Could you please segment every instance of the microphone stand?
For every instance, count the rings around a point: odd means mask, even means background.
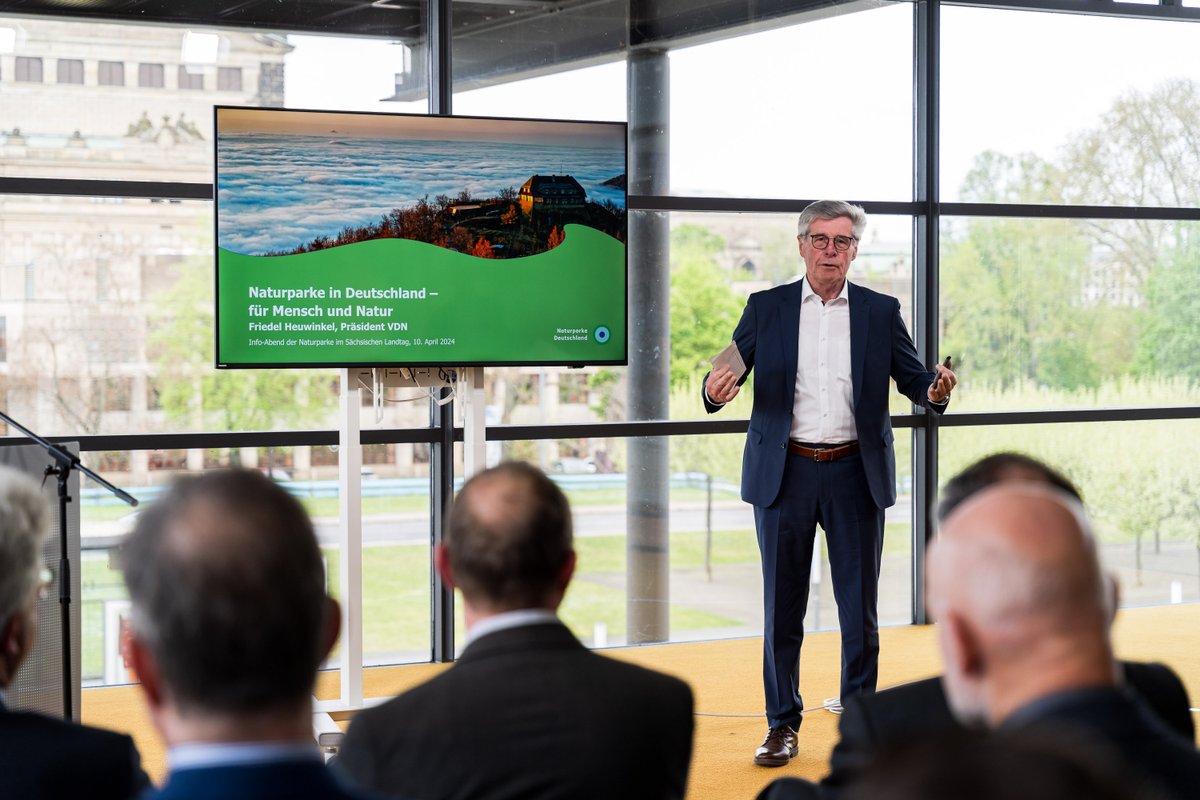
[[[82,464],[77,456],[44,439],[21,425],[1,411],[0,419],[46,450],[56,463],[45,468],[45,476],[57,475],[60,532],[59,597],[61,616],[62,646],[63,699],[64,719],[73,720],[73,671],[70,629],[71,579],[67,529],[67,505],[71,500],[68,491],[68,483],[71,469],[76,469],[131,506],[138,506],[138,500],[121,489],[113,485]]]

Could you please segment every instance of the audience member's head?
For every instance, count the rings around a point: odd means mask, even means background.
[[[481,615],[531,608],[557,609],[574,569],[571,514],[566,497],[553,481],[535,467],[515,460],[484,471],[466,481],[449,514],[444,544],[436,553],[439,570],[451,584],[461,589],[466,607]]]
[[[303,729],[310,725],[310,699],[316,671],[337,635],[337,604],[326,596],[324,567],[312,524],[301,504],[271,480],[252,470],[218,471],[178,480],[161,499],[145,510],[122,548],[121,563],[132,604],[132,660],[158,723],[169,742],[172,719],[217,718],[242,726],[251,740],[256,732],[244,720],[261,720],[263,737],[270,737],[274,718],[289,719]]]
[[[921,739],[890,751],[875,760],[861,778],[848,785],[843,800],[1051,800],[1082,798],[1089,800],[1133,800],[1140,796],[1127,778],[1114,765],[1070,741],[1024,731],[989,735],[961,731],[943,738]]]
[[[10,467],[0,465],[0,688],[9,686],[25,657],[32,648],[37,629],[36,600],[43,567],[41,553],[47,532],[48,504],[35,480]]]
[[[962,502],[983,489],[1004,481],[1024,481],[1048,484],[1066,493],[1082,503],[1082,497],[1076,486],[1058,471],[1048,465],[1029,456],[1014,452],[999,452],[987,456],[975,462],[950,479],[941,489],[937,510],[938,522],[945,520]]]
[[[1044,695],[1075,688],[1114,684],[1115,669],[1109,637],[1111,588],[1101,571],[1092,532],[1079,502],[1051,486],[1011,480],[977,493],[948,516],[927,557],[928,604],[937,621],[945,668],[945,686],[951,706],[962,721],[997,724],[1018,708]]]

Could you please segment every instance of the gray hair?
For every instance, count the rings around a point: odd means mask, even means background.
[[[132,603],[134,630],[152,654],[165,683],[179,707],[236,714],[272,713],[308,700],[324,650],[328,609],[323,562],[311,521],[299,502],[267,477],[251,470],[220,470],[178,480],[163,497],[140,514],[138,523],[121,548],[120,563]]]
[[[26,474],[11,467],[0,465],[0,626],[28,604],[36,588],[41,570],[41,552],[48,530],[49,505],[37,482]]]
[[[853,236],[860,241],[868,221],[865,210],[860,206],[837,200],[820,200],[809,204],[801,213],[798,219],[797,228],[798,235],[803,236],[807,234],[810,224],[817,219],[830,220],[845,217],[851,220]]]

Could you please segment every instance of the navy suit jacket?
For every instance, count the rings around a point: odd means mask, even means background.
[[[311,761],[280,761],[240,765],[201,767],[178,770],[169,775],[166,783],[161,789],[148,791],[140,800],[366,800],[370,796],[348,789],[337,780],[332,771],[316,758]]]
[[[150,784],[140,764],[140,756],[131,738],[126,735],[48,717],[40,714],[9,710],[0,703],[0,796],[33,800],[57,800],[61,798],[88,798],[92,800],[126,800],[136,796]]]
[[[862,461],[873,500],[880,509],[892,506],[896,499],[894,440],[889,411],[890,380],[894,379],[898,390],[914,403],[942,413],[946,406],[930,405],[926,394],[936,375],[924,368],[901,316],[900,305],[896,299],[851,283],[848,290],[854,415]],[[797,365],[802,284],[800,280],[751,295],[732,337],[749,371],[755,369],[753,406],[743,458],[742,499],[761,508],[771,506],[779,495],[788,453],[787,449],[792,423]],[[706,409],[711,413],[721,408],[705,398]]]

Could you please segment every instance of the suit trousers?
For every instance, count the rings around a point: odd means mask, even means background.
[[[837,603],[842,645],[841,697],[875,692],[878,676],[878,587],[885,514],[873,501],[859,454],[829,462],[816,462],[789,452],[780,495],[771,507],[755,507],[755,518],[762,565],[764,597],[764,680],[766,716],[771,727],[782,725],[799,726],[803,704],[799,689],[799,658],[804,635],[803,621],[807,607],[816,525],[825,530],[835,599]]]

